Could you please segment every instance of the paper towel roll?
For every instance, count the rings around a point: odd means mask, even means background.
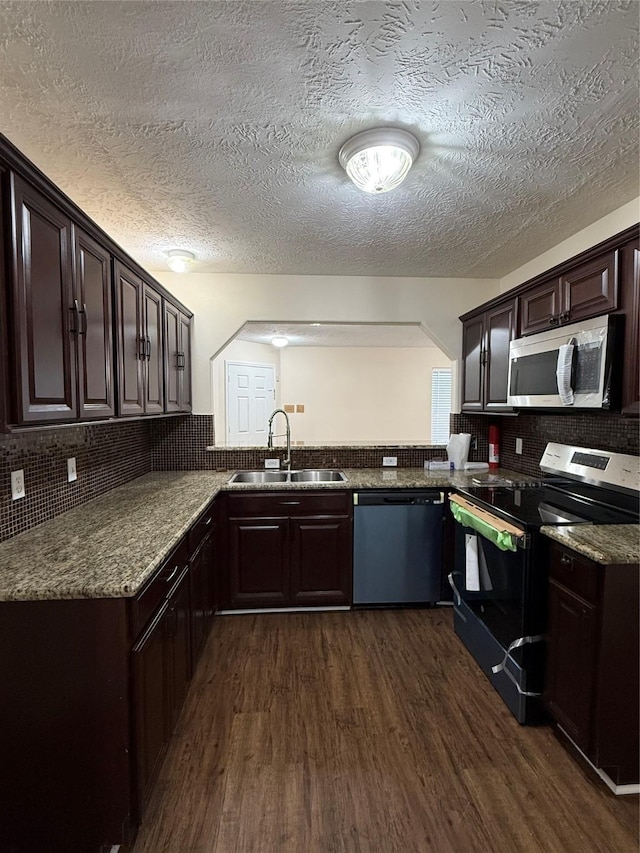
[[[455,470],[462,470],[465,464],[468,460],[471,438],[471,434],[462,434],[451,434],[447,448],[448,461],[453,462]]]

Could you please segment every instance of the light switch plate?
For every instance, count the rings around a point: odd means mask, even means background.
[[[68,482],[72,482],[77,480],[76,458],[72,457],[67,459],[67,476]]]
[[[393,456],[384,456],[382,462],[383,467],[397,467],[397,457]]]
[[[521,438],[516,438],[515,441],[515,453],[519,455],[522,455],[523,451],[523,439]]]
[[[26,494],[23,470],[19,470],[11,472],[11,484],[12,500],[17,500],[25,497]]]
[[[265,469],[279,469],[280,465],[280,460],[281,459],[277,458],[264,459],[264,465]]]

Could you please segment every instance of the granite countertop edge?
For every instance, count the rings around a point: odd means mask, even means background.
[[[228,484],[232,472],[193,471],[149,473],[112,490],[0,544],[0,601],[112,598],[134,597],[180,541],[214,497],[221,491],[343,490],[413,488],[462,488],[472,483],[472,479],[488,472],[429,472],[421,468],[375,469],[344,469],[348,481],[327,483]],[[533,479],[521,474],[502,470],[491,473],[522,480]]]
[[[602,565],[625,564],[637,564],[640,560],[640,525],[635,524],[627,525],[603,525],[541,526],[541,532],[547,537]]]

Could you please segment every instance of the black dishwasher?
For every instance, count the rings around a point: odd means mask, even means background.
[[[444,495],[439,490],[415,490],[363,491],[354,493],[354,554],[353,605],[402,605],[434,603],[440,599],[441,581],[443,514]]]

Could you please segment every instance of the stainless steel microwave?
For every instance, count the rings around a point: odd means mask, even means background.
[[[613,360],[620,329],[618,316],[606,315],[514,340],[510,343],[508,385],[508,403],[514,407],[573,409],[583,408],[608,410],[611,406]]]

